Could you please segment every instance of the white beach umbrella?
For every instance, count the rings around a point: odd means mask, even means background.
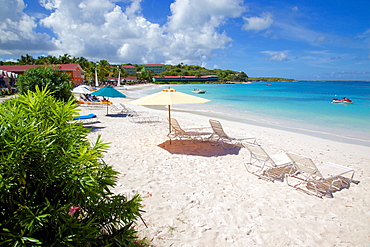
[[[99,87],[98,77],[97,72],[95,69],[95,86],[98,87]]]
[[[89,94],[92,92],[87,88],[87,87],[83,85],[80,85],[76,87],[72,90],[72,93]]]
[[[120,76],[120,71],[119,69],[118,80],[117,86],[120,87],[121,86],[120,83],[120,79],[121,81]]]

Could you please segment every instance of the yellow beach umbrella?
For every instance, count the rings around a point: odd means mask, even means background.
[[[179,92],[178,93],[175,89],[169,88],[156,93],[128,102],[128,103],[136,105],[166,105],[168,106],[168,110],[169,118],[171,117],[170,108],[171,105],[182,104],[192,104],[205,103],[210,101],[210,100],[195,96]],[[171,131],[171,124],[169,120],[169,131]]]

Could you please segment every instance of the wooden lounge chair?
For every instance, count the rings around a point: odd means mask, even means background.
[[[241,137],[243,136],[237,137],[232,137],[226,134],[223,129],[221,124],[219,121],[210,119],[209,121],[213,130],[213,132],[209,139],[211,145],[216,145],[212,143],[221,143],[221,144],[224,149],[232,149],[236,147],[236,146],[243,147],[243,142],[257,143],[256,142],[256,138],[252,137]],[[230,145],[231,147],[232,148],[227,148],[225,147],[225,143]]]
[[[290,160],[285,153],[280,154],[277,156],[270,156],[260,145],[249,143],[243,143],[244,147],[249,151],[250,155],[250,160],[248,164],[247,162],[246,169],[250,172],[256,174],[261,174],[268,177],[271,181],[278,180],[283,181],[285,176],[291,172],[292,165]],[[250,169],[251,167],[252,165],[253,169]]]
[[[195,140],[203,141],[208,139],[212,132],[207,131],[203,131],[206,129],[202,127],[197,127],[184,129],[179,125],[178,121],[174,118],[170,118],[169,120],[171,125],[171,132],[166,136],[168,136],[170,140],[179,139],[182,144],[184,144],[182,140],[191,140],[192,142]]]
[[[316,165],[315,164],[312,159],[298,154],[288,153],[287,152],[287,156],[291,159],[294,171],[291,175],[286,177],[287,184],[292,186],[288,181],[289,179],[294,178],[299,180],[299,183],[294,185],[294,187],[304,184],[308,190],[313,190],[318,197],[326,196],[333,197],[333,192],[338,191],[344,188],[349,188],[352,181],[353,183],[353,178],[355,171],[352,169],[332,163],[328,163]],[[344,177],[345,174],[349,177]]]

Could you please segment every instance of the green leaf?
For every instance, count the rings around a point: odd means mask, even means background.
[[[137,237],[135,232],[130,227],[141,215],[141,200],[139,195],[130,200],[123,195],[115,195],[110,191],[117,181],[118,172],[114,171],[112,167],[104,162],[104,153],[108,151],[109,144],[102,141],[100,136],[91,144],[87,137],[87,131],[83,126],[71,124],[71,115],[76,114],[76,104],[72,101],[64,102],[56,99],[46,86],[42,90],[35,86],[35,92],[31,91],[24,92],[17,97],[0,104],[0,183],[0,243],[12,246],[39,245],[42,241],[42,246],[83,246],[88,242],[95,246],[130,246]],[[81,207],[70,216],[69,209],[79,205]],[[42,83],[49,82],[39,78]]]
[[[38,240],[38,239],[27,237],[22,237],[22,239],[33,243],[39,244],[43,243]]]

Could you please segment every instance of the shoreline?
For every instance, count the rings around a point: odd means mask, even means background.
[[[318,130],[308,129],[303,128],[296,126],[285,126],[274,124],[260,122],[256,120],[250,119],[243,119],[231,116],[227,116],[221,113],[213,112],[206,112],[202,111],[177,109],[171,108],[171,111],[178,112],[185,112],[198,115],[205,116],[212,118],[216,118],[242,123],[248,124],[254,126],[263,126],[263,127],[286,131],[320,138],[333,141],[341,142],[368,147],[370,147],[370,139],[360,139],[353,137],[349,136],[345,136]],[[136,88],[127,87],[131,90],[146,90],[150,87],[155,88],[157,87],[159,92],[162,87],[173,86],[173,84],[164,85],[150,84],[143,84],[145,85],[131,86]],[[153,109],[166,111],[165,106],[141,106],[149,109]],[[133,100],[138,97],[128,97],[127,99]]]
[[[171,111],[176,112],[182,112],[197,115],[204,116],[210,118],[216,118],[230,121],[235,122],[247,124],[253,126],[259,126],[279,130],[300,134],[319,138],[337,142],[350,144],[362,146],[366,147],[370,147],[370,140],[362,140],[354,138],[336,135],[337,134],[331,133],[323,132],[306,129],[290,127],[281,126],[265,123],[258,122],[258,121],[239,119],[236,117],[225,116],[225,115],[214,113],[208,113],[204,112],[194,111],[175,109],[171,109]],[[165,107],[159,106],[143,106],[145,108],[166,111]]]

